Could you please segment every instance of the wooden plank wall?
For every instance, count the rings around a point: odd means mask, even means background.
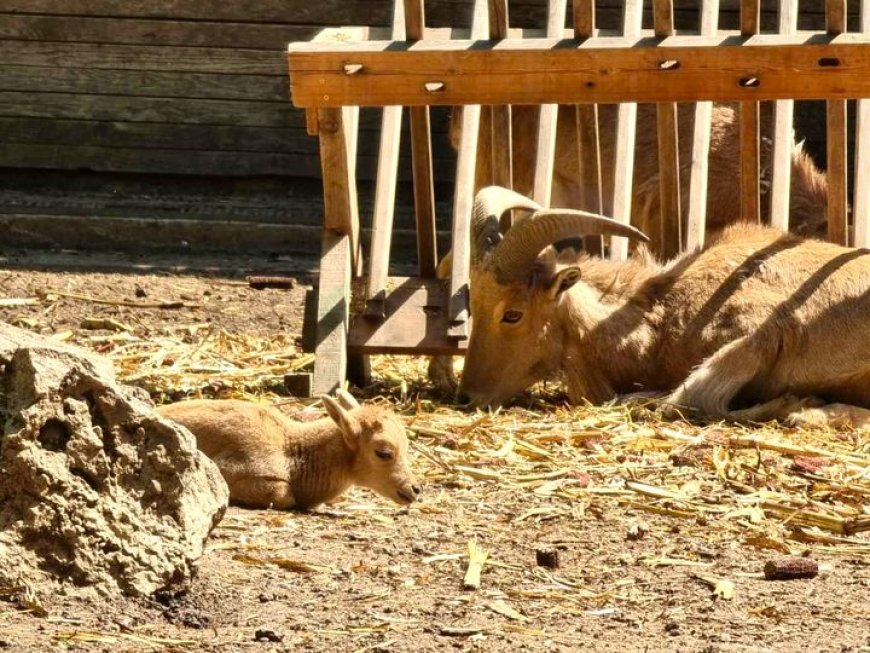
[[[243,3],[212,0],[5,0],[0,3],[0,166],[203,175],[281,175],[317,178],[320,170],[316,139],[306,135],[304,115],[290,106],[283,52],[288,41],[307,40],[325,25],[390,25],[393,0],[249,0]],[[428,26],[469,26],[472,0],[426,0]],[[359,179],[374,179],[379,113],[363,111],[361,116]],[[433,110],[436,177],[452,177],[453,158],[446,144],[447,113]],[[512,26],[539,27],[545,25],[547,0],[511,0],[510,13]],[[798,28],[824,29],[824,0],[803,0]],[[620,22],[622,0],[597,0],[598,27],[617,28]],[[678,30],[697,26],[697,0],[677,0],[673,19]],[[722,0],[721,28],[738,27],[738,0]],[[768,30],[776,27],[776,0],[762,0],[761,29]],[[849,0],[849,30],[857,27],[857,0]],[[652,3],[644,3],[644,28],[652,28]],[[402,177],[408,179],[408,152],[403,150]]]

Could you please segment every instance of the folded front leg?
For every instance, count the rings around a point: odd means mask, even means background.
[[[427,377],[437,391],[450,400],[454,400],[458,389],[458,382],[454,373],[452,356],[434,356],[429,359]]]
[[[729,405],[741,388],[769,367],[775,347],[769,340],[765,343],[759,333],[737,339],[724,346],[708,358],[687,377],[685,381],[670,394],[665,403],[676,409],[685,409],[697,411],[712,417],[729,417]]]
[[[296,507],[295,497],[288,482],[271,477],[249,476],[241,476],[227,479],[230,492],[230,502],[234,504],[252,508],[256,508],[280,510],[288,510]]]

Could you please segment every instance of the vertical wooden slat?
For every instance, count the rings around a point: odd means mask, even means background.
[[[590,38],[593,34],[595,27],[595,0],[573,0],[573,24],[576,39],[583,39]]]
[[[612,194],[613,219],[630,224],[636,126],[637,107],[636,103],[621,103],[618,108],[614,179]],[[640,37],[642,14],[642,0],[625,0],[623,11],[623,35],[630,37]],[[623,237],[611,237],[610,257],[615,260],[625,260],[628,254],[628,240]]]
[[[350,279],[353,272],[353,234],[358,232],[358,223],[355,192],[351,190],[355,185],[349,161],[349,152],[344,109],[331,108],[318,110],[319,139],[324,192],[324,224],[318,290],[314,379],[312,383],[312,392],[316,394],[332,393],[345,378],[347,370],[347,352],[346,345],[349,310]]]
[[[348,192],[351,220],[350,226],[351,276],[358,277],[363,274],[363,257],[360,233],[359,207],[356,182],[356,170],[359,116],[360,107],[356,106],[342,107],[343,128],[347,145],[348,175],[350,180]],[[362,387],[370,384],[370,361],[369,356],[362,354],[346,354],[346,377],[351,381]],[[349,311],[345,318],[345,334],[349,325]]]
[[[368,317],[385,318],[385,304],[386,285],[389,272],[389,258],[393,225],[400,147],[403,108],[398,105],[383,108],[381,127],[373,213],[370,267],[366,293],[367,301],[365,313]],[[404,12],[404,0],[395,0],[394,5],[392,33],[393,40],[405,40]]]
[[[756,222],[760,221],[759,138],[759,103],[755,101],[745,101],[740,103],[740,175],[741,217],[744,221]],[[760,21],[760,0],[741,0],[741,35],[747,37],[758,33]]]
[[[542,105],[540,109],[534,175],[533,200],[544,206],[549,206],[551,197],[554,161],[557,126],[558,104]],[[551,37],[561,37],[564,32],[564,28],[566,16],[566,0],[548,0],[548,11],[546,29],[546,36]],[[546,74],[545,70],[540,74]]]
[[[854,196],[852,216],[853,222],[853,246],[865,248],[870,247],[870,99],[862,99],[857,101],[856,137],[856,156],[854,174]],[[870,0],[862,0],[860,10],[860,29],[863,34],[870,34]]]
[[[603,211],[600,140],[597,104],[581,104],[576,106],[576,122],[580,185],[581,193],[580,200],[582,209],[599,214]],[[573,21],[576,39],[584,39],[592,37],[595,29],[595,0],[573,0]],[[585,236],[584,241],[584,248],[590,255],[601,256],[603,248],[601,236]]]
[[[331,393],[344,381],[348,370],[347,335],[349,316],[350,278],[362,273],[362,260],[356,180],[356,160],[359,107],[318,109],[316,116],[310,114],[306,121],[309,129],[316,129],[319,139],[324,198],[324,224],[317,295],[315,361],[315,367],[311,389],[314,394]],[[318,38],[327,40],[333,38],[363,40],[368,37],[368,28],[341,28],[322,31]],[[359,369],[365,374],[366,359],[357,359]]]
[[[706,227],[707,190],[709,170],[709,155],[711,135],[712,109],[712,102],[699,102],[695,105],[689,198],[686,226],[686,248],[692,250],[704,244]],[[714,35],[718,28],[719,0],[702,0],[699,30],[702,35]]]
[[[425,106],[409,108],[412,152],[412,158],[417,235],[419,272],[422,277],[434,277],[437,265],[436,224],[432,163],[431,133],[429,108]],[[412,41],[420,40],[424,37],[425,19],[423,0],[404,0],[405,26],[407,40]]]
[[[464,339],[468,337],[469,297],[470,231],[481,108],[479,105],[466,105],[462,112],[462,129],[458,152],[452,221],[452,266],[448,304],[448,337],[456,339]],[[471,30],[471,39],[485,39],[488,31],[488,13],[487,0],[475,0]]]
[[[351,182],[348,187],[349,204],[351,213],[350,231],[351,239],[351,250],[353,273],[355,277],[363,274],[363,264],[362,245],[360,237],[360,230],[356,178],[357,145],[358,139],[359,113],[359,106],[342,107],[343,127],[345,140],[347,147],[347,167],[349,178]]]
[[[794,139],[793,132],[793,120],[794,100],[777,100],[774,105],[774,129],[772,167],[770,197],[770,225],[786,232],[789,228],[789,215],[792,153]],[[797,28],[798,6],[797,0],[779,0],[778,29],[779,34],[794,34]]]
[[[324,192],[324,228],[336,230],[349,236],[353,268],[353,273],[359,276],[362,272],[362,259],[356,179],[356,164],[359,106],[348,106],[333,110],[319,110],[306,116],[307,127],[316,131],[320,138],[321,166],[327,157],[336,174],[323,178]],[[315,39],[328,41],[332,39],[362,41],[368,38],[368,27],[347,27],[323,30]]]
[[[847,244],[847,204],[846,161],[847,155],[846,132],[847,110],[845,100],[828,100],[827,105],[827,161],[828,195],[827,217],[828,223],[828,239],[834,243]],[[840,34],[846,31],[846,0],[826,0],[826,29],[829,34]]]
[[[344,108],[318,109],[320,151],[324,193],[324,228],[339,232],[351,237],[355,246],[358,235],[358,209],[356,201],[355,180],[353,176],[355,164],[350,158],[351,147],[349,143],[350,130],[346,122],[353,114]]]
[[[657,105],[658,157],[660,182],[660,212],[658,233],[650,234],[654,249],[665,259],[670,259],[679,253],[681,246],[681,213],[680,200],[677,107],[676,103],[660,103]],[[673,11],[673,0],[654,0],[654,30],[657,37],[662,38],[674,34]]]
[[[507,188],[513,188],[512,155],[512,134],[511,105],[489,106],[491,131],[492,183]],[[488,4],[489,20],[489,34],[491,39],[503,39],[508,37],[509,17],[507,0],[489,0]],[[509,228],[512,223],[511,211],[503,216],[503,228]]]

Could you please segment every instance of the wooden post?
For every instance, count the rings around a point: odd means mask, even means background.
[[[692,250],[703,245],[705,240],[706,224],[707,192],[709,169],[709,157],[712,123],[712,102],[704,101],[695,104],[689,198],[685,244],[686,249]],[[699,30],[701,35],[708,36],[714,35],[718,28],[719,0],[702,0]]]
[[[490,112],[491,139],[492,175],[491,183],[508,188],[513,188],[512,153],[512,122],[510,105],[494,105],[487,108]],[[491,39],[498,40],[508,38],[509,20],[507,0],[489,0],[488,6],[489,20],[489,35]],[[511,211],[503,215],[503,229],[509,228],[512,224]]]
[[[385,303],[386,287],[389,270],[389,259],[395,204],[399,159],[403,108],[399,106],[384,107],[382,117],[374,202],[373,221],[369,275],[367,283],[367,302],[365,312],[366,316],[377,318],[385,318]],[[391,39],[402,41],[405,37],[404,12],[404,0],[394,0],[393,25]]]
[[[613,218],[628,224],[631,218],[631,205],[636,127],[637,103],[620,103],[618,110],[614,178],[614,186],[612,190],[613,202]],[[639,37],[642,24],[642,0],[625,0],[623,18],[623,36]],[[626,260],[628,253],[628,240],[623,237],[611,237],[610,257],[615,260]]]
[[[657,233],[646,234],[652,238],[654,250],[664,259],[670,259],[677,255],[681,248],[681,218],[677,105],[673,103],[658,103],[657,108],[657,130],[659,154],[660,200],[659,228]],[[674,34],[673,0],[654,0],[654,29],[656,37],[663,38]]]
[[[854,247],[870,248],[870,99],[861,99],[857,101],[856,136],[856,156],[854,174],[854,180],[855,184],[852,216],[853,222],[853,243]],[[860,29],[863,34],[870,34],[870,0],[862,0],[860,10]]]
[[[591,212],[599,214],[603,212],[600,142],[597,104],[577,104],[576,109],[576,122],[580,186],[581,192],[581,208]],[[576,40],[592,38],[595,28],[595,0],[573,0],[573,20]],[[590,255],[601,256],[603,252],[601,236],[585,236],[584,241],[584,248]]]
[[[347,374],[347,336],[350,294],[350,280],[353,273],[352,248],[354,244],[353,234],[358,232],[358,219],[353,169],[349,164],[349,151],[346,133],[344,109],[327,108],[318,110],[318,117],[321,161],[324,189],[324,222],[318,291],[315,352],[316,357],[312,393],[316,394],[331,393],[340,386]]]
[[[452,222],[452,268],[448,301],[448,337],[460,340],[468,338],[469,299],[470,231],[481,108],[479,105],[466,105],[462,112],[462,129],[457,161],[456,178]],[[482,39],[486,37],[488,26],[488,13],[487,0],[475,0],[471,31],[472,39]]]
[[[335,166],[335,176],[323,175],[325,215],[324,228],[336,230],[349,235],[353,275],[360,276],[363,270],[363,261],[359,221],[356,179],[356,161],[358,134],[359,106],[343,106],[339,112],[331,111],[306,112],[306,128],[320,136],[321,162],[322,167],[326,156],[332,159],[331,164]],[[369,29],[365,27],[349,27],[345,28],[328,28],[320,32],[313,41],[322,42],[343,42],[349,40],[361,42],[368,38]]]
[[[788,231],[789,224],[791,170],[794,137],[793,132],[793,118],[794,100],[777,100],[774,105],[774,129],[772,167],[770,197],[770,225],[783,231]],[[797,26],[798,7],[797,0],[779,0],[778,30],[779,34],[792,34],[796,32]]]
[[[418,259],[420,276],[434,278],[437,266],[436,218],[434,200],[430,118],[428,106],[410,107],[411,138],[416,222],[417,227]],[[423,39],[425,30],[425,18],[423,0],[404,0],[405,28],[407,41],[415,41]]]
[[[759,137],[759,105],[757,101],[745,101],[740,103],[740,180],[741,214],[743,221],[760,222]],[[741,36],[748,37],[758,33],[760,21],[760,0],[741,0]],[[749,85],[758,82],[747,79],[742,83]]]
[[[554,164],[558,117],[558,104],[545,104],[540,107],[534,174],[533,199],[543,206],[550,206]],[[564,31],[566,11],[566,0],[548,0],[548,10],[546,28],[546,36],[551,37],[561,37]],[[541,74],[547,74],[543,70]]]
[[[828,240],[841,244],[847,244],[847,192],[846,167],[847,147],[846,138],[847,108],[845,100],[827,100],[827,162],[828,196],[827,216],[828,224]],[[846,0],[826,0],[826,25],[828,34],[843,34],[846,30]]]

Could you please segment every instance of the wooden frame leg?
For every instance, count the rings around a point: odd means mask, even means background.
[[[340,387],[346,377],[348,368],[347,335],[349,316],[350,282],[353,267],[350,236],[328,229],[323,231],[317,309],[314,376],[312,386],[312,395],[330,394]]]
[[[361,273],[362,261],[359,234],[360,230],[355,176],[358,117],[359,107],[344,107],[340,109],[319,109],[317,119],[324,189],[324,227],[320,263],[320,277],[318,293],[315,345],[315,368],[311,394],[315,395],[332,393],[343,384],[348,372],[347,340],[351,295],[350,280]],[[357,378],[364,377],[369,364],[365,356],[354,358],[354,370],[361,373]]]

